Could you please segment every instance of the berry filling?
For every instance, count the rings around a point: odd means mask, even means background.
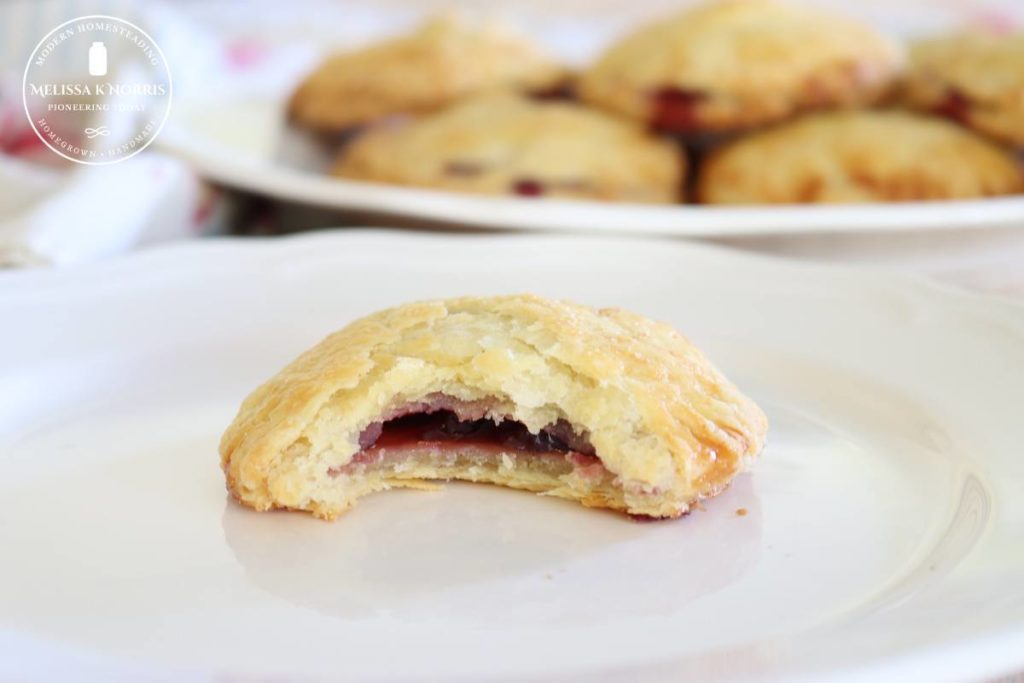
[[[360,435],[360,450],[347,465],[329,470],[331,476],[364,474],[385,469],[400,474],[414,467],[429,467],[445,476],[458,478],[460,469],[479,468],[490,470],[529,470],[532,474],[558,478],[571,475],[590,480],[612,480],[613,476],[597,458],[586,434],[579,434],[567,420],[559,419],[535,433],[519,421],[490,414],[492,403],[488,401],[462,401],[438,393],[390,412],[380,421],[370,424]]]
[[[435,412],[410,414],[384,422],[378,436],[366,450],[399,446],[412,442],[460,442],[474,444],[491,444],[507,450],[536,453],[577,453],[593,457],[593,448],[586,440],[578,436],[567,422],[560,420],[535,434],[519,421],[504,419],[498,422],[487,418],[464,420],[448,409]]]
[[[651,124],[654,128],[678,132],[688,132],[699,128],[698,106],[707,99],[707,93],[702,91],[685,89],[673,87],[666,87],[655,90],[650,96],[652,107]]]
[[[950,88],[944,99],[935,105],[932,109],[935,114],[963,123],[967,122],[969,118],[972,106],[970,100],[958,90]]]

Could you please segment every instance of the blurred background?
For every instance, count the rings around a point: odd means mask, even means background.
[[[273,115],[260,102],[281,101],[327,51],[361,45],[408,30],[426,15],[456,9],[470,15],[495,16],[521,28],[570,64],[583,64],[629,27],[692,3],[687,0],[461,0],[189,0],[150,2],[146,0],[0,0],[0,263],[7,267],[62,266],[103,258],[167,241],[215,235],[278,235],[304,230],[382,222],[378,217],[288,200],[255,187],[229,187],[182,155],[174,143],[176,126],[216,127],[216,134],[250,148],[279,144],[254,134],[262,117]],[[173,73],[174,99],[168,125],[153,145],[131,160],[109,166],[89,167],[65,161],[45,147],[27,124],[21,94],[26,61],[39,40],[56,26],[74,17],[94,14],[111,15],[135,22],[161,46]],[[910,268],[993,293],[1024,293],[1024,247],[1018,229],[1004,226],[984,230],[899,233],[884,235],[834,234],[711,238],[725,245],[791,256]],[[807,0],[807,4],[824,6],[868,20],[890,32],[912,37],[968,28],[1007,33],[1022,25],[1024,3],[1017,0]],[[417,228],[415,221],[383,219],[384,224]]]

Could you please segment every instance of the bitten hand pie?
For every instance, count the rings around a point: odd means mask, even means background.
[[[720,492],[736,474],[748,468],[766,440],[767,421],[762,411],[716,370],[696,347],[669,326],[619,309],[595,309],[528,295],[453,299],[409,304],[371,314],[326,338],[248,396],[221,440],[220,453],[229,491],[242,503],[259,510],[283,508],[307,511],[332,520],[365,494],[394,487],[423,487],[430,481],[456,479],[504,485],[650,517],[677,517],[696,501]]]

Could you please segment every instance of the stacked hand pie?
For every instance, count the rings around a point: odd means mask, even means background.
[[[710,204],[834,203],[978,198],[1024,192],[1024,176],[1012,148],[1024,146],[1024,35],[964,35],[926,41],[908,47],[861,22],[783,0],[719,0],[696,6],[642,28],[612,45],[583,73],[571,74],[529,39],[508,29],[449,17],[430,21],[413,33],[357,51],[331,57],[300,85],[289,106],[294,124],[318,132],[354,132],[340,152],[334,172],[349,179],[486,194],[660,203],[688,201]]]

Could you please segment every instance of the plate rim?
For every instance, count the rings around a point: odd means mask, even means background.
[[[240,251],[265,252],[285,249],[308,250],[312,253],[323,253],[311,243],[318,241],[382,240],[397,243],[412,241],[519,241],[540,240],[563,241],[567,244],[632,243],[665,244],[668,248],[699,253],[704,257],[748,262],[753,265],[797,271],[827,278],[863,278],[865,284],[914,288],[947,299],[1000,310],[1022,319],[1001,322],[1020,326],[1024,335],[1024,299],[1004,292],[973,290],[917,272],[910,272],[848,262],[828,262],[790,257],[779,253],[764,253],[733,247],[723,243],[689,240],[668,240],[657,235],[620,233],[575,235],[556,232],[509,231],[476,233],[408,230],[404,228],[371,225],[330,226],[312,231],[274,235],[243,236],[220,234],[150,244],[133,251],[114,253],[102,259],[53,267],[46,266],[0,269],[0,285],[7,278],[58,287],[63,278],[92,277],[108,269],[142,269],[148,262],[190,257],[189,252],[196,252],[200,258],[221,258],[216,252]],[[5,291],[0,289],[0,304]]]
[[[660,205],[579,200],[496,197],[343,179],[283,166],[265,158],[244,152],[189,127],[189,112],[226,106],[271,107],[278,125],[284,125],[283,101],[243,94],[236,97],[192,97],[181,101],[154,146],[187,162],[208,179],[239,190],[269,195],[280,201],[328,210],[353,211],[386,219],[405,219],[465,230],[523,231],[699,237],[735,237],[872,233],[883,232],[907,233],[1024,226],[1024,194],[980,199],[832,205],[761,205],[725,207],[684,204]]]

